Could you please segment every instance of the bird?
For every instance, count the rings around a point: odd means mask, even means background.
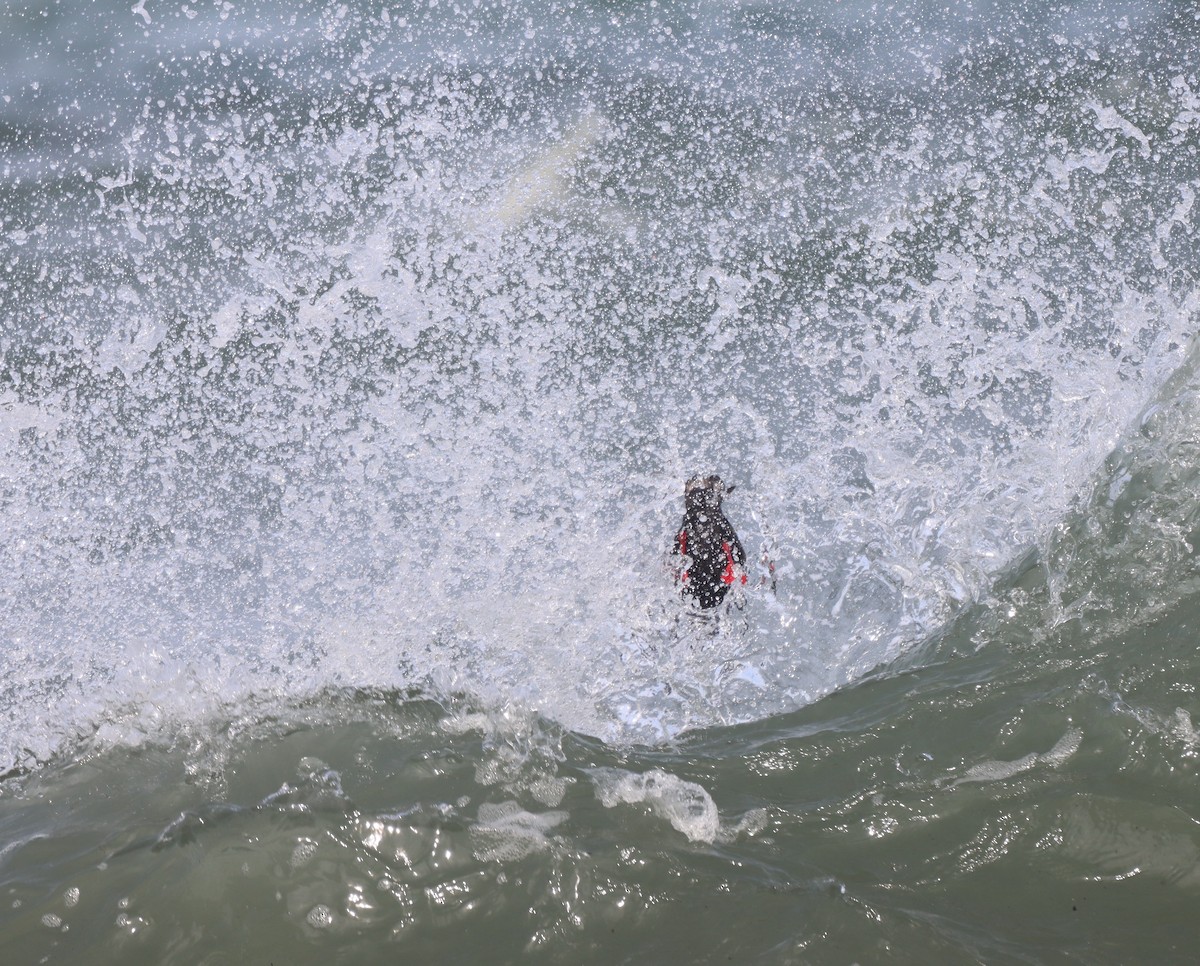
[[[676,576],[682,593],[704,609],[710,609],[720,604],[734,584],[745,584],[748,580],[743,568],[747,556],[733,527],[721,509],[723,497],[733,491],[733,486],[726,487],[718,475],[701,476],[696,475],[687,480],[684,490],[685,514],[676,536],[672,555],[680,558],[676,566]]]

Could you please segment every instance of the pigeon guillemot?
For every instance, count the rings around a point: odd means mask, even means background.
[[[677,575],[683,594],[692,598],[703,608],[711,608],[720,604],[734,583],[746,584],[747,578],[742,568],[745,562],[745,553],[734,529],[721,510],[722,497],[732,491],[732,486],[726,488],[718,476],[713,475],[705,477],[694,476],[684,485],[685,515],[675,539],[673,554],[681,558]]]

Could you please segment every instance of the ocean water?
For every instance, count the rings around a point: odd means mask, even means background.
[[[0,8],[0,954],[5,963],[1183,963],[1195,960],[1200,894],[1200,343],[1200,16],[1192,3],[584,2],[60,2]],[[746,590],[714,618],[681,603],[666,564],[688,475],[715,471],[737,487],[725,506],[751,557]]]

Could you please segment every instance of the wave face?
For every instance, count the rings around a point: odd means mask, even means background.
[[[678,3],[265,3],[0,12],[0,642],[0,828],[0,883],[16,904],[1,931],[33,956],[88,949],[160,962],[249,947],[298,962],[335,948],[370,959],[415,935],[414,951],[613,960],[601,923],[640,951],[661,926],[693,962],[725,941],[683,912],[725,882],[727,923],[767,910],[772,928],[728,940],[742,959],[829,958],[848,934],[850,957],[1037,957],[1077,939],[1040,918],[1063,885],[1160,875],[1183,908],[1199,845],[1170,803],[1151,816],[1121,790],[1131,774],[1173,804],[1196,752],[1185,630],[1194,608],[1197,483],[1194,419],[1200,37],[1192,13],[1173,3],[1054,8]],[[753,562],[739,605],[708,621],[682,608],[666,564],[689,475],[716,471],[737,487],[725,506]],[[183,845],[230,856],[249,840],[267,842],[243,868],[219,859],[210,884],[241,874],[265,932],[219,938],[220,893],[180,870]],[[1005,931],[988,908],[1024,883],[1030,862],[1047,873],[1029,930]],[[73,801],[84,812],[76,842],[30,804]],[[1111,955],[1171,954],[1170,941],[1133,929]],[[131,892],[138,881],[161,885],[120,910],[78,898]],[[915,822],[950,830],[943,846],[920,839]],[[745,875],[705,867],[733,854]],[[1064,805],[1064,775],[1082,790]]]
[[[497,9],[472,15],[262,5],[112,24],[89,12],[25,38],[62,61],[44,81],[30,80],[6,107],[11,118],[3,384],[8,715],[6,758],[43,757],[66,735],[148,709],[190,719],[249,694],[303,695],[336,685],[410,687],[523,702],[572,728],[619,740],[659,740],[696,726],[745,721],[801,706],[934,634],[1054,524],[1182,356],[1190,323],[1195,93],[1178,65],[1160,65],[1148,40],[1170,34],[1170,17],[1067,23],[944,22],[929,9],[908,12],[908,43],[854,4],[818,17],[773,8]],[[742,487],[729,509],[749,545],[779,559],[777,599],[758,599],[717,635],[663,633],[676,607],[663,567],[688,474],[711,468]],[[101,81],[88,82],[91,55],[56,46],[72,29],[87,37]],[[103,51],[118,36],[130,54]]]

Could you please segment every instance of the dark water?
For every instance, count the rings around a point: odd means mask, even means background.
[[[157,4],[0,11],[0,943],[6,962],[219,963],[437,962],[1188,963],[1200,938],[1196,622],[1200,504],[1195,195],[1200,179],[1200,22],[1192,5],[680,4]],[[751,555],[748,590],[714,621],[682,607],[663,561],[682,509],[682,480],[700,470],[738,484],[726,507]]]

